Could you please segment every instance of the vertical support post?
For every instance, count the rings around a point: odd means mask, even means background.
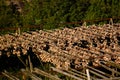
[[[21,34],[20,27],[18,27],[18,34],[20,35]]]
[[[112,71],[112,77],[115,77],[115,73],[116,72]],[[113,68],[113,70],[114,70],[114,69]]]
[[[86,69],[87,77],[88,80],[90,80],[90,78],[89,69]]]
[[[27,64],[26,70],[28,71],[29,70],[28,67],[28,59],[26,57],[26,66]]]
[[[82,26],[86,27],[86,21],[84,21],[82,25]]]
[[[28,77],[24,74],[23,73],[22,80],[26,80],[27,78]]]
[[[15,30],[15,35],[18,35],[18,29]]]
[[[110,18],[109,24],[112,28],[113,26],[113,20],[114,19]]]
[[[28,57],[30,68],[31,73],[33,71],[33,67],[30,57],[30,55],[28,55]]]

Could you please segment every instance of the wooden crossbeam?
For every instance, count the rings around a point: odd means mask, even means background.
[[[32,78],[32,80],[42,80],[42,79],[38,77],[34,74],[29,71],[27,71],[23,69],[20,70],[24,73],[22,74],[24,74]]]
[[[66,70],[66,72],[67,72],[74,75],[79,77],[83,79],[87,79],[87,77],[77,73],[73,72],[69,70]]]
[[[21,80],[16,77],[10,74],[9,72],[5,71],[6,72],[2,72],[2,74],[11,80]]]
[[[69,68],[70,70],[74,72],[83,76],[87,77],[85,73],[81,72],[71,68]]]
[[[119,80],[120,78],[120,77],[113,77],[115,78],[111,78],[101,79],[95,79],[98,80]]]
[[[116,64],[116,63],[112,61],[110,61],[106,62],[106,63],[116,68],[120,69],[120,64]]]
[[[91,70],[97,71],[96,72],[106,76],[109,77],[110,75],[104,72],[94,68],[90,66],[87,66],[87,68],[89,68]]]
[[[61,80],[61,79],[48,73],[37,68],[34,68],[33,74],[34,73],[36,73],[44,76],[54,80]]]
[[[120,72],[114,70],[100,63],[99,62],[100,66],[101,66],[106,69],[110,71],[120,75]]]
[[[84,80],[80,78],[75,76],[63,71],[53,67],[51,67],[52,70],[62,74],[72,78],[78,80]]]
[[[90,70],[89,71],[89,72],[95,75],[104,79],[108,78],[94,71]]]
[[[83,77],[85,77],[87,78],[87,75],[84,73],[71,68],[69,68],[71,71],[76,73],[80,75],[82,75],[81,79]],[[91,76],[91,79],[95,80],[95,78]]]

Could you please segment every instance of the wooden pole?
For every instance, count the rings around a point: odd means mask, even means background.
[[[110,75],[106,73],[94,68],[89,66],[86,66],[90,69],[96,71],[96,72],[106,76],[109,77]]]
[[[89,72],[95,75],[104,79],[105,79],[109,77],[106,77],[94,71],[90,70],[89,71]]]
[[[87,78],[87,77],[77,73],[73,72],[69,70],[67,70],[65,71],[71,74],[75,75],[81,78],[86,80]]]
[[[61,80],[61,79],[48,73],[37,68],[36,69],[35,67],[33,72],[47,77],[53,80]]]
[[[111,17],[109,23],[111,28],[112,26],[113,28],[113,19]]]
[[[52,70],[60,73],[67,76],[77,80],[84,80],[80,78],[68,73],[58,69],[53,67],[51,67]]]
[[[6,71],[4,72],[2,72],[2,74],[11,80],[21,80],[16,77],[12,75]]]
[[[33,67],[30,57],[30,55],[28,55],[28,57],[30,68],[31,73],[33,71]]]
[[[32,80],[42,80],[42,79],[38,77],[34,74],[29,71],[27,71],[23,69],[20,70],[24,73],[22,74],[24,74],[32,78]]]
[[[89,69],[86,69],[87,76],[87,80],[92,80],[90,78]]]
[[[20,36],[21,32],[20,27],[18,27],[18,33]]]
[[[86,27],[86,21],[84,21],[82,25],[82,26]]]
[[[120,75],[120,72],[114,70],[100,63],[99,64],[99,65],[108,70],[115,73]]]

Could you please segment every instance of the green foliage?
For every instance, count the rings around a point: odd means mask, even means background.
[[[9,8],[11,7],[5,6],[5,2],[2,0],[0,2],[0,27],[3,27],[12,26],[12,23],[11,22],[16,18],[11,18],[11,16],[15,16],[11,14],[12,10]]]
[[[90,20],[114,17],[119,17],[120,15],[120,9],[119,11],[120,5],[120,0],[32,0],[29,2],[26,1],[28,0],[21,0],[23,3],[22,11],[20,14],[17,10],[16,6],[12,4],[8,5],[6,5],[5,0],[1,0],[0,3],[0,27],[8,27],[21,26],[23,27],[31,25],[39,25],[43,24],[43,28],[46,29],[51,29],[60,27],[58,25],[59,23],[70,22],[74,22],[84,20]],[[70,27],[75,25],[61,25],[64,26],[68,26]],[[118,22],[118,20],[114,21],[117,22]]]
[[[119,4],[119,0],[90,0],[90,5],[87,11],[86,10],[86,15],[85,19],[94,19],[92,20],[96,19],[105,18],[115,17],[119,17],[120,15],[118,13],[120,10],[118,8],[120,7]]]

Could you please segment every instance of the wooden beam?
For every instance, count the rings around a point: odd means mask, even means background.
[[[87,77],[82,75],[78,73],[73,72],[69,70],[67,70],[65,71],[71,74],[75,75],[83,79],[87,79]]]
[[[2,74],[11,80],[21,80],[16,77],[12,75],[6,71],[4,72],[2,72]]]
[[[27,71],[23,69],[20,70],[24,73],[22,74],[24,74],[32,78],[32,80],[42,80],[42,79],[38,77],[34,74],[29,71]]]
[[[116,63],[112,61],[110,61],[106,62],[106,63],[116,68],[120,69],[120,64],[116,64]]]
[[[80,75],[82,75],[82,76],[87,78],[87,75],[84,73],[71,68],[69,68],[70,70]],[[91,76],[91,79],[94,80],[95,80],[95,78]]]
[[[91,80],[90,77],[89,69],[86,69],[87,76],[87,80]]]
[[[33,74],[34,73],[36,73],[44,76],[54,80],[61,80],[61,79],[50,74],[37,68],[34,68]]]
[[[80,78],[75,76],[63,71],[53,67],[51,67],[52,70],[62,74],[72,78],[78,80],[84,80]]]
[[[94,71],[90,70],[89,71],[89,72],[95,75],[104,79],[108,78]]]
[[[30,68],[31,73],[33,70],[33,66],[31,60],[30,55],[28,55],[28,59]]]
[[[108,67],[100,63],[99,63],[102,67],[110,71],[120,75],[120,72],[116,71],[115,70]]]
[[[111,75],[109,74],[108,74],[99,70],[89,66],[86,67],[97,72],[98,73],[99,73],[108,77]]]

